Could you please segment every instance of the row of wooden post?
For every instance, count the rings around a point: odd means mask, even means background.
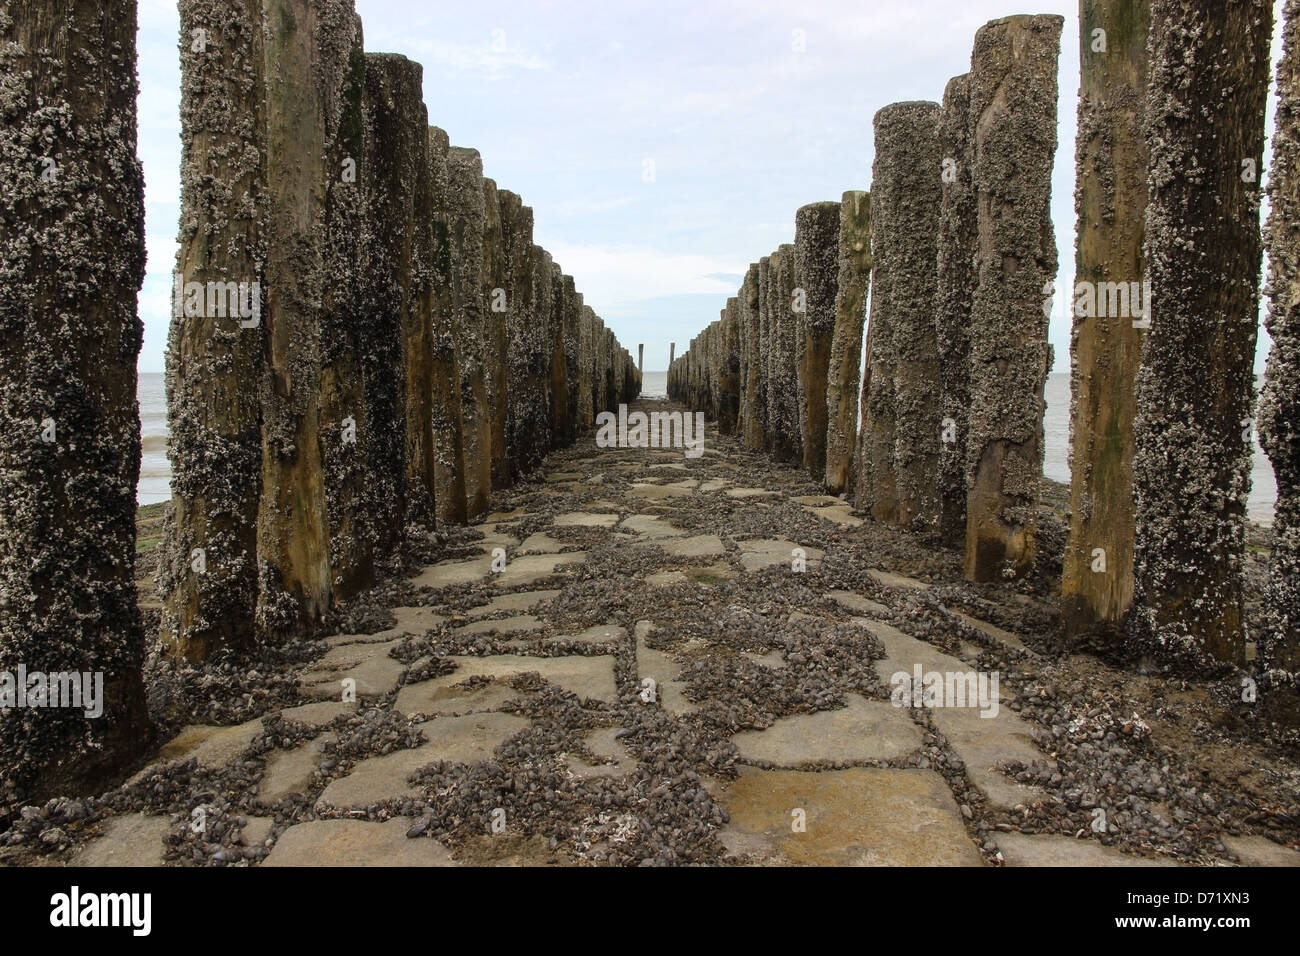
[[[486,512],[492,493],[534,472],[548,450],[570,444],[597,416],[640,393],[640,369],[546,251],[533,243],[532,211],[483,175],[481,157],[428,124],[420,66],[400,56],[366,53],[352,0],[181,0],[182,214],[166,372],[173,491],[159,576],[164,646],[187,662],[308,632],[335,606],[371,584],[407,541]],[[142,674],[146,645],[135,583],[135,492],[141,459],[136,365],[143,335],[136,300],[144,275],[143,180],[136,150],[136,4],[130,0],[71,0],[54,8],[35,0],[12,0],[0,7],[0,87],[8,134],[0,138],[0,261],[7,291],[0,301],[0,815],[17,801],[90,790],[124,769],[151,737]],[[60,672],[103,676],[102,714],[15,699],[15,676]]]
[[[478,151],[449,145],[447,133],[428,124],[419,64],[393,54],[366,54],[352,0],[181,2],[181,37],[203,36],[201,46],[182,46],[183,212],[178,284],[264,280],[261,322],[236,325],[223,315],[181,313],[173,320],[168,369],[174,504],[164,573],[164,629],[180,655],[201,660],[219,646],[241,647],[311,627],[335,603],[372,584],[378,562],[398,550],[405,536],[444,522],[462,523],[488,511],[491,494],[534,470],[547,450],[568,444],[602,412],[640,391],[633,361],[547,252],[532,242],[532,211],[485,176]]]
[[[897,103],[877,113],[872,191],[799,209],[794,242],[751,266],[738,295],[669,368],[670,396],[708,411],[721,429],[804,467],[832,493],[853,492],[858,511],[964,550],[966,576],[976,582],[1013,581],[1033,573],[1043,452],[1044,384],[1054,361],[1046,334],[1054,300],[1065,299],[1072,323],[1072,489],[1062,595],[1065,631],[1072,640],[1107,643],[1169,670],[1214,674],[1245,663],[1243,564],[1262,239],[1259,221],[1271,13],[1267,0],[1209,6],[1180,0],[1082,0],[1075,286],[1060,296],[1050,207],[1061,17],[1019,16],[993,21],[977,32],[969,73],[950,80],[941,103]],[[1294,688],[1300,651],[1300,286],[1298,183],[1300,14],[1292,0],[1287,5],[1268,227],[1271,353],[1257,419],[1278,480],[1273,568],[1256,634],[1268,684]],[[871,280],[861,392],[856,388],[863,333],[862,289]]]

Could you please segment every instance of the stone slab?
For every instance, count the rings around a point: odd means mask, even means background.
[[[385,695],[396,688],[406,669],[403,663],[389,656],[389,651],[398,645],[399,640],[383,644],[352,644],[332,648],[318,661],[305,670],[300,687],[303,696],[321,699],[340,699],[343,691],[342,681],[346,678],[354,679],[357,699],[371,699]]]
[[[568,755],[567,768],[572,777],[579,779],[589,779],[603,777],[620,777],[636,769],[637,761],[617,737],[620,728],[598,728],[587,735],[584,742],[595,756],[613,762],[607,763],[589,764],[586,759],[574,754]]]
[[[906,709],[892,706],[889,702],[867,699],[855,694],[847,694],[845,708],[808,714],[799,714],[779,719],[768,729],[739,732],[732,739],[742,758],[793,768],[816,762],[886,761],[904,757],[922,745],[922,730],[911,719]]]
[[[354,702],[345,702],[339,701],[323,701],[301,705],[280,711],[280,715],[285,719],[315,727],[325,726],[341,715],[354,713],[359,705]]]
[[[617,690],[614,674],[614,659],[613,655],[540,657],[512,654],[483,656],[451,656],[446,659],[458,666],[455,672],[424,683],[447,682],[458,683],[471,676],[482,675],[501,679],[532,671],[538,672],[544,679],[578,695],[582,698],[592,698],[610,702],[617,701]]]
[[[159,761],[163,763],[194,759],[201,765],[213,767],[223,767],[235,760],[264,729],[261,717],[240,724],[227,727],[204,725],[191,725],[184,728],[171,740],[160,748]]]
[[[916,590],[926,590],[931,586],[927,583],[914,578],[879,569],[868,569],[867,574],[884,587],[895,587]]]
[[[539,590],[535,591],[523,591],[497,596],[486,604],[467,610],[466,617],[473,618],[504,612],[531,612],[537,610],[540,605],[548,603],[561,594],[560,590]]]
[[[852,592],[840,590],[828,591],[826,597],[832,599],[846,609],[856,614],[865,614],[883,617],[887,617],[890,613],[889,608],[882,604]]]
[[[1058,834],[1026,834],[1011,832],[998,832],[993,837],[1008,866],[1085,867],[1167,867],[1179,865],[1175,860],[1161,857],[1143,857],[1123,852],[1115,847],[1109,847],[1091,839],[1080,839]]]
[[[820,565],[824,552],[817,548],[802,546],[790,541],[779,539],[751,539],[738,542],[741,551],[740,560],[742,567],[747,571],[754,571],[774,565],[784,565],[788,568],[792,568],[794,559],[793,550],[801,546],[805,554],[805,562],[808,570],[813,570]]]
[[[510,700],[524,698],[526,694],[513,688],[503,680],[467,685],[463,676],[453,674],[405,686],[400,690],[394,704],[394,709],[410,718],[420,714],[428,716],[443,714],[449,715],[498,710]]]
[[[411,582],[412,586],[418,589],[436,589],[467,584],[479,581],[491,572],[492,558],[489,553],[480,557],[468,559],[443,561],[426,567]]]
[[[450,853],[441,843],[428,837],[408,838],[405,834],[416,821],[405,817],[399,817],[380,823],[352,820],[315,820],[290,827],[281,834],[262,866],[281,867],[324,866],[347,867],[389,866],[406,867],[440,867],[455,866]]]
[[[587,512],[572,512],[556,516],[552,524],[556,527],[591,527],[612,528],[618,521],[618,514],[598,514]]]
[[[682,536],[686,533],[658,515],[634,514],[624,519],[619,526],[621,530],[633,532],[649,539]]]
[[[164,865],[165,838],[171,827],[168,817],[138,813],[109,818],[101,824],[101,835],[81,847],[73,856],[72,865],[80,867],[155,867]]]
[[[982,866],[981,856],[966,832],[948,786],[936,772],[916,769],[854,769],[816,773],[785,770],[770,771],[740,766],[737,779],[724,786],[718,797],[731,818],[718,835],[731,854],[749,853],[769,864],[815,866]],[[793,810],[804,810],[806,832],[793,832]]]
[[[658,544],[660,548],[670,555],[677,557],[686,558],[717,557],[726,553],[725,547],[719,536],[710,534],[671,539]]]
[[[1282,846],[1262,836],[1256,835],[1236,836],[1224,835],[1221,840],[1227,848],[1237,855],[1243,866],[1264,867],[1300,867],[1300,851]]]
[[[496,587],[507,588],[530,585],[554,574],[560,567],[571,564],[581,563],[587,559],[587,552],[580,551],[561,554],[549,554],[517,557],[508,563],[504,571],[494,576]]]
[[[562,551],[564,543],[553,538],[544,532],[535,532],[527,537],[519,547],[517,555],[537,554],[556,554]]]
[[[508,634],[523,633],[539,630],[544,626],[534,615],[518,615],[506,618],[474,621],[454,629],[454,634],[462,637],[492,633]]]
[[[292,795],[308,793],[312,787],[314,774],[327,745],[337,741],[336,734],[326,733],[291,750],[276,749],[266,754],[266,768],[259,783],[255,802],[264,806],[271,806]]]

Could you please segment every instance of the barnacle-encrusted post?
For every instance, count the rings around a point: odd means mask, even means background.
[[[803,293],[802,310],[796,313],[799,340],[797,373],[798,418],[802,444],[802,464],[815,480],[823,480],[826,466],[827,380],[836,321],[836,291],[839,273],[840,202],[818,202],[797,209],[795,236],[796,284]]]
[[[1272,5],[1268,0],[1242,0],[1229,4],[1206,4],[1180,0],[1154,0],[1151,7],[1147,133],[1149,181],[1145,250],[1153,305],[1138,378],[1138,413],[1134,424],[1135,590],[1129,629],[1134,651],[1165,668],[1209,673],[1244,661],[1244,554],[1245,504],[1249,487],[1261,252],[1259,168],[1264,142]]]
[[[965,575],[978,582],[1023,578],[1034,568],[1036,517],[1043,458],[1043,392],[1051,357],[1047,341],[1048,318],[1043,307],[1044,289],[1057,273],[1057,252],[1050,214],[1051,173],[1057,142],[1057,64],[1063,20],[1059,15],[1012,16],[985,24],[976,35],[970,78],[973,184],[977,205],[977,283],[971,306],[970,422],[967,449],[967,519]]]
[[[377,538],[375,518],[378,507],[370,478],[370,456],[376,436],[367,401],[365,356],[369,346],[363,258],[369,221],[357,167],[364,157],[364,116],[365,62],[361,21],[354,13],[352,30],[339,38],[351,39],[338,89],[327,102],[326,121],[327,178],[324,227],[325,281],[321,290],[321,388],[319,428],[330,541],[331,590],[335,598],[343,601],[373,583]]]
[[[452,147],[449,153],[449,222],[452,246],[452,285],[455,301],[461,393],[462,446],[467,517],[471,518],[488,511],[491,491],[491,425],[487,399],[485,372],[486,368],[488,312],[482,280],[485,215],[485,199],[481,156],[476,149]]]
[[[432,288],[431,425],[434,447],[433,461],[437,518],[439,522],[466,523],[466,508],[459,358],[459,335],[452,275],[454,249],[448,208],[450,181],[448,134],[437,126],[428,130],[431,197],[431,272]]]
[[[976,281],[977,208],[972,185],[973,158],[970,148],[970,76],[965,74],[950,80],[943,95],[943,111],[939,123],[940,152],[942,156],[940,220],[937,254],[936,313],[936,337],[940,377],[939,518],[938,531],[943,543],[951,547],[964,548],[966,533],[966,461],[970,391],[970,323],[972,299]]]
[[[509,487],[514,481],[509,469],[512,452],[508,425],[510,386],[508,371],[508,314],[506,262],[502,228],[500,192],[494,180],[484,177],[484,224],[482,282],[487,305],[485,339],[485,381],[489,414],[491,457],[491,485],[493,489]]]
[[[1081,0],[1081,93],[1078,112],[1076,207],[1077,215],[1075,289],[1071,349],[1071,492],[1070,525],[1062,578],[1062,619],[1067,636],[1078,641],[1091,635],[1108,643],[1123,625],[1133,598],[1133,422],[1137,409],[1137,375],[1140,364],[1146,297],[1142,294],[1144,222],[1147,199],[1147,150],[1143,132],[1147,76],[1147,42],[1151,11],[1146,0]]]
[[[336,277],[326,274],[325,219],[329,181],[342,172],[329,168],[331,128],[336,128],[356,30],[355,12],[347,0],[317,0],[301,5],[288,0],[264,0],[264,51],[266,87],[267,215],[263,322],[266,328],[266,360],[260,385],[262,413],[262,495],[258,516],[258,632],[270,637],[302,630],[320,622],[331,606],[330,538],[321,449],[320,420],[321,399],[322,289]]]
[[[1270,300],[1266,324],[1273,342],[1267,365],[1259,415],[1261,441],[1272,462],[1278,489],[1273,528],[1274,540],[1268,580],[1264,594],[1259,656],[1265,670],[1263,697],[1270,711],[1294,724],[1300,717],[1300,234],[1300,77],[1300,0],[1286,0],[1283,56],[1278,68],[1278,109],[1269,182],[1271,209],[1267,232],[1270,269],[1268,292]]]
[[[253,644],[258,596],[257,523],[262,474],[260,386],[267,348],[262,314],[267,205],[263,17],[262,0],[182,0],[180,7],[181,101],[181,213],[175,281],[180,287],[169,332],[166,372],[172,498],[159,570],[163,635],[177,656],[199,662],[220,648],[247,648]]]
[[[937,125],[942,111],[937,102],[906,102],[883,107],[874,118],[876,149],[871,196],[872,262],[873,269],[867,378],[863,388],[863,420],[858,471],[857,508],[879,521],[906,528],[929,529],[937,518],[936,486],[940,424],[934,408],[938,389],[938,359],[935,327],[935,278],[941,185],[941,166]]]
[[[135,492],[141,458],[136,365],[143,332],[135,304],[144,274],[143,178],[136,152],[136,5],[122,0],[81,0],[59,4],[14,0],[0,7],[0,182],[0,428],[0,668],[8,679],[0,689],[0,811],[59,794],[88,793],[120,778],[151,740],[141,675],[144,641],[135,585]],[[72,672],[77,684],[59,679]]]
[[[854,480],[854,460],[858,420],[858,394],[867,294],[871,269],[870,226],[870,194],[864,191],[844,192],[839,208],[838,260],[833,338],[827,375],[826,402],[827,417],[825,487],[830,494],[839,494],[851,490]]]

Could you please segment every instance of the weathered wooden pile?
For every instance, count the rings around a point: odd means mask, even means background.
[[[350,0],[298,3],[182,2],[182,37],[206,36],[202,49],[182,45],[183,210],[178,284],[262,282],[261,316],[238,323],[185,300],[172,326],[168,371],[174,501],[163,586],[165,631],[181,656],[201,660],[218,646],[244,646],[311,627],[332,604],[373,583],[376,561],[437,521],[464,522],[486,512],[493,488],[507,487],[535,468],[548,449],[568,444],[593,415],[637,394],[640,383],[630,355],[588,306],[551,255],[532,242],[532,212],[518,196],[485,179],[478,151],[450,145],[446,132],[428,125],[420,65],[398,55],[364,53],[360,23]]]
[[[398,55],[365,53],[353,0],[181,0],[182,209],[167,371],[173,497],[162,564],[163,638],[173,656],[190,662],[307,632],[336,604],[372,584],[379,564],[441,521],[464,522],[486,512],[491,494],[533,472],[549,449],[567,445],[602,412],[640,394],[640,369],[548,253],[532,242],[532,211],[483,175],[481,157],[428,124],[420,66]],[[103,672],[106,703],[97,720],[64,705],[0,709],[0,804],[83,790],[147,745],[149,732],[141,670],[146,646],[135,588],[135,492],[140,456],[136,366],[142,331],[136,304],[144,269],[142,174],[136,155],[136,6],[131,0],[71,0],[54,11],[32,0],[0,5],[0,94],[7,132],[0,139],[0,253],[7,294],[0,298],[0,672]]]
[[[1243,568],[1246,494],[1249,486],[1259,279],[1264,239],[1270,254],[1268,326],[1274,340],[1258,415],[1261,437],[1279,479],[1273,567],[1262,620],[1253,623],[1266,684],[1295,690],[1300,652],[1300,354],[1297,155],[1300,3],[1288,2],[1267,231],[1259,230],[1260,182],[1272,12],[1267,0],[1209,6],[1181,0],[1082,0],[1075,286],[1072,291],[1072,500],[1062,588],[1063,620],[1068,639],[1118,648],[1135,661],[1185,673],[1220,674],[1245,663]],[[875,117],[876,153],[871,194],[845,194],[838,232],[826,227],[833,205],[818,203],[798,211],[795,241],[750,267],[739,295],[669,368],[669,395],[713,416],[721,429],[786,461],[800,461],[832,493],[853,492],[859,513],[964,549],[966,577],[975,582],[1013,581],[1032,574],[1043,449],[1044,384],[1054,358],[1046,337],[1058,262],[1049,209],[1056,122],[1059,16],[1017,16],[990,22],[976,36],[970,72],[949,82],[942,103],[894,103]],[[870,317],[863,345],[863,288],[870,278]],[[827,328],[833,343],[828,367],[823,356]]]
[[[1056,144],[1056,65],[1063,19],[1051,16],[1023,16],[994,21],[977,33],[971,73],[951,81],[943,103],[911,102],[888,105],[875,116],[876,152],[871,192],[846,192],[840,202],[805,205],[796,215],[795,240],[750,266],[740,293],[669,368],[669,394],[711,414],[723,432],[741,434],[749,448],[767,448],[778,460],[798,462],[832,493],[853,493],[858,509],[878,521],[967,544],[967,572],[975,581],[1020,577],[1032,568],[1037,479],[1041,473],[1043,388],[1050,362],[1042,288],[1056,272],[1056,251],[1049,214],[1051,166]],[[869,287],[871,321],[863,323]]]

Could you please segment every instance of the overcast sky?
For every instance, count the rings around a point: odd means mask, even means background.
[[[1061,13],[1066,19],[1060,62],[1061,95],[1052,206],[1064,284],[1073,278],[1073,162],[1079,68],[1077,2],[1047,0],[1027,10],[1000,0],[760,0],[509,2],[431,4],[409,0],[358,0],[368,51],[401,53],[421,63],[430,122],[447,130],[453,144],[480,150],[486,175],[521,195],[535,213],[535,241],[549,250],[630,352],[645,342],[647,371],[666,368],[669,340],[681,351],[735,293],[748,264],[793,238],[796,208],[870,186],[873,114],[891,102],[940,99],[947,79],[968,70],[974,32],[989,19],[1022,12]],[[140,151],[146,174],[148,274],[139,305],[146,327],[141,372],[163,371],[179,206],[178,15],[174,1],[140,0]],[[1068,371],[1069,318],[1051,319],[1057,371]]]

